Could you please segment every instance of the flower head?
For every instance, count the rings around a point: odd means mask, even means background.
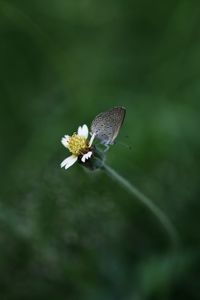
[[[72,155],[66,158],[61,164],[61,168],[64,167],[67,169],[71,166],[79,159],[84,163],[87,160],[92,156],[93,152],[91,147],[94,139],[95,135],[93,134],[89,142],[88,139],[89,131],[87,125],[84,124],[83,127],[79,126],[77,133],[74,133],[72,136],[66,135],[61,139],[61,143],[72,153]]]

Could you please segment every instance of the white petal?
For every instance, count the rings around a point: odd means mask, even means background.
[[[88,134],[89,132],[88,128],[86,124],[85,124],[82,126],[83,127],[79,126],[78,131],[78,135],[81,136],[82,136],[87,139],[88,138]]]
[[[68,142],[70,138],[70,136],[69,135],[65,135],[61,140],[61,142],[67,149],[68,147]]]
[[[82,130],[82,127],[80,126],[79,125],[77,132],[78,135]]]
[[[84,161],[92,156],[92,151],[87,152],[89,153],[84,154],[82,158],[81,159],[82,162],[86,162]]]
[[[78,157],[77,157],[73,155],[72,155],[68,157],[61,163],[61,168],[65,166],[65,169],[69,168],[71,166],[77,161]]]
[[[96,134],[94,133],[93,133],[90,139],[89,144],[89,146],[90,148],[94,140]]]

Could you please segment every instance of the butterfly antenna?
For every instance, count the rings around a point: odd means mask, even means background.
[[[130,150],[132,150],[132,147],[129,145],[123,142],[119,142],[119,141],[115,143],[123,146],[129,149]]]

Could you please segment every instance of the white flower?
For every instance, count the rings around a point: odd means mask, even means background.
[[[84,124],[82,127],[80,125],[77,131],[77,135],[75,132],[72,136],[66,135],[61,139],[61,143],[72,153],[72,155],[66,158],[61,164],[61,168],[64,167],[67,169],[71,166],[80,158],[83,163],[92,156],[93,152],[91,150],[91,146],[93,142],[95,135],[96,134],[93,134],[89,142],[88,139],[89,131],[87,125]]]

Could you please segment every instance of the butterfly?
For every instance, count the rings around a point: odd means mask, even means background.
[[[126,113],[126,109],[123,107],[119,106],[111,109],[105,112],[103,112],[97,115],[92,122],[91,127],[91,134],[95,134],[95,138],[97,138],[102,144],[106,146],[111,145],[113,144],[116,138],[123,123]]]

